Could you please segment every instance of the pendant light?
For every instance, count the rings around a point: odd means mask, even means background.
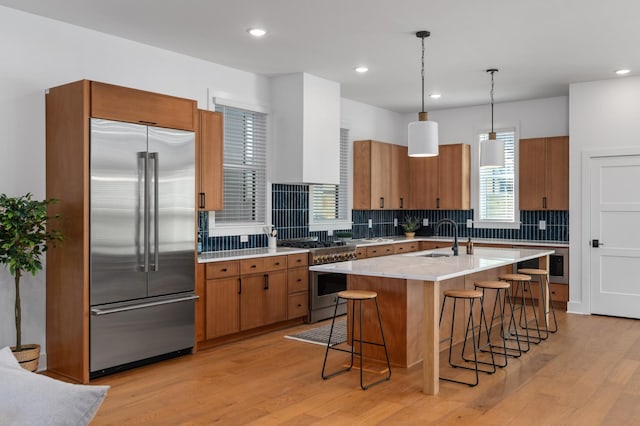
[[[480,167],[493,168],[499,168],[504,167],[504,141],[498,140],[496,138],[496,133],[494,130],[494,73],[499,71],[497,69],[488,69],[485,71],[491,74],[491,90],[490,94],[491,102],[491,131],[489,134],[489,138],[481,143],[480,150]]]
[[[418,116],[418,121],[409,123],[408,128],[408,155],[412,157],[429,157],[438,155],[438,123],[428,120],[427,114],[424,110],[424,74],[424,59],[425,51],[424,42],[425,38],[430,36],[430,32],[425,30],[416,32],[416,36],[422,40],[422,66],[421,70],[422,86],[422,109]]]

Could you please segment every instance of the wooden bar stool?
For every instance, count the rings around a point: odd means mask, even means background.
[[[520,308],[519,321],[515,321],[515,317],[513,314],[508,327],[510,338],[522,339],[521,343],[526,343],[526,349],[521,348],[522,352],[528,352],[530,348],[530,343],[538,344],[543,340],[541,334],[535,305],[531,287],[531,276],[524,274],[504,274],[499,276],[499,280],[510,282],[512,291],[515,298],[518,299],[518,293],[520,293]],[[530,321],[527,317],[527,302],[526,293],[529,292],[529,302],[533,312],[533,317]],[[518,322],[524,333],[523,335],[518,332]],[[530,330],[536,330],[537,337],[529,333]],[[535,323],[535,327],[530,327],[528,323],[532,321]]]
[[[490,323],[488,326],[489,332],[491,332],[496,315],[498,309],[500,326],[500,337],[502,341],[502,345],[494,345],[490,339],[490,335],[487,335],[487,344],[482,347],[481,340],[482,329],[479,330],[479,336],[478,340],[479,350],[486,351],[487,345],[493,349],[497,349],[496,353],[504,357],[504,364],[495,364],[499,367],[506,367],[508,356],[516,358],[522,355],[519,338],[516,333],[517,347],[510,347],[506,344],[509,341],[507,329],[505,329],[505,305],[508,300],[509,306],[510,323],[515,322],[514,313],[514,307],[510,292],[510,283],[503,281],[481,281],[475,283],[475,289],[481,289],[483,296],[483,307],[482,311],[486,315],[485,303],[486,299],[486,291],[491,290],[495,290],[495,296]],[[485,323],[487,321],[485,316]]]
[[[391,375],[391,368],[383,330],[379,307],[377,300],[377,293],[372,291],[360,290],[346,290],[338,293],[329,337],[327,344],[322,372],[322,377],[324,380],[352,369],[355,355],[360,356],[360,385],[363,391],[374,385],[390,379]],[[363,344],[383,347],[385,354],[388,374],[382,378],[366,385],[363,382]],[[347,303],[351,302],[351,334],[352,342],[350,350],[331,346],[330,342],[332,337],[337,311],[341,299],[345,299]],[[366,300],[373,300],[375,303],[382,343],[374,342],[363,340],[362,327],[362,302]],[[351,354],[349,366],[331,373],[325,374],[326,367],[329,350],[345,352]],[[359,339],[354,335],[355,326],[355,305],[358,301],[359,313]],[[359,350],[355,351],[356,342],[359,342]]]
[[[441,380],[464,384],[472,387],[477,385],[479,381],[479,372],[483,372],[488,374],[492,374],[496,371],[496,367],[492,347],[488,346],[491,354],[491,363],[485,363],[492,366],[492,370],[487,370],[479,368],[480,361],[478,359],[477,348],[477,344],[475,332],[475,325],[473,317],[473,306],[476,299],[481,303],[480,327],[482,326],[482,320],[484,316],[482,309],[483,292],[479,290],[472,290],[460,289],[458,290],[450,290],[444,291],[444,296],[440,314],[439,323],[441,326],[445,306],[448,299],[453,299],[453,306],[450,336],[442,341],[450,340],[448,362],[451,367],[471,370],[475,372],[475,382],[470,382],[448,378],[440,376]],[[455,320],[457,300],[465,300],[469,302],[469,314],[465,331],[464,341],[462,349],[461,358],[465,361],[474,363],[474,367],[470,367],[463,365],[454,363],[452,359],[453,335]],[[468,335],[470,331],[473,345],[473,361],[467,361],[464,355]],[[488,336],[490,334],[485,319],[485,330]]]
[[[545,327],[545,336],[543,340],[547,339],[550,332],[555,334],[558,330],[557,322],[554,305],[549,299],[548,303],[553,317],[554,327],[553,331],[549,327],[549,322],[547,318],[549,311],[546,307],[547,306],[545,297],[545,293],[551,295],[549,284],[548,275],[548,271],[543,269],[525,268],[517,270],[520,273],[538,277],[537,281],[540,285],[540,290],[541,298],[540,303],[545,307],[543,320]]]

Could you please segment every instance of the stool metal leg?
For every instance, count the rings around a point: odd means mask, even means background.
[[[329,374],[325,374],[326,366],[329,350],[335,348],[331,348],[331,340],[333,333],[335,321],[336,316],[340,298],[336,298],[336,303],[334,313],[330,330],[329,339],[327,343],[322,371],[321,375],[324,380],[326,380],[329,378],[345,372],[351,370],[353,363],[353,343],[352,341],[351,358],[351,364],[347,368],[341,369]],[[343,352],[349,352],[345,350],[341,349]],[[352,330],[352,338],[353,336],[353,328]],[[353,319],[352,321],[352,328],[353,326]]]
[[[496,366],[501,367],[506,367],[506,355],[504,365],[500,365],[496,364],[495,360],[493,347],[496,346],[491,343],[490,336],[490,329],[489,329],[484,310],[484,300],[485,290],[483,287],[482,292],[483,296],[480,300],[480,316],[478,328],[478,339],[476,343],[475,338],[475,327],[473,324],[473,313],[472,308],[474,299],[470,299],[470,307],[471,309],[469,317],[467,321],[467,329],[465,333],[465,338],[462,349],[462,360],[469,362],[477,362],[478,364],[489,365],[493,368],[489,370],[479,369],[479,371],[489,374],[493,374],[496,370]],[[482,332],[482,325],[484,319],[485,331],[487,338],[487,345],[484,346],[489,348],[489,352],[491,356],[491,362],[477,360],[477,355],[476,351],[480,351],[480,344]],[[464,355],[466,347],[468,332],[471,323],[472,339],[475,343],[474,352],[474,360],[467,359]]]

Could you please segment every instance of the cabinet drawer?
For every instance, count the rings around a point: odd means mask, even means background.
[[[96,82],[91,82],[91,117],[153,125],[163,127],[195,131],[197,112],[197,105],[195,101],[186,99]]]
[[[569,290],[568,285],[564,284],[558,284],[550,283],[550,294],[551,292],[550,299],[553,301],[568,302],[569,296]]]
[[[367,249],[364,247],[360,247],[356,249],[356,255],[357,259],[363,259],[367,258]]]
[[[237,276],[239,272],[239,261],[234,261],[211,262],[206,264],[206,278],[211,279]]]
[[[308,306],[308,292],[306,292],[293,294],[288,296],[288,313],[287,318],[290,319],[302,317],[307,315],[309,311]]]
[[[241,275],[245,275],[250,274],[285,269],[287,265],[287,256],[273,256],[253,258],[240,260],[240,271]]]
[[[381,245],[369,247],[367,247],[367,257],[373,257],[384,256],[394,254],[393,248],[392,245],[388,244],[389,245]]]
[[[288,269],[288,294],[304,291],[308,291],[308,277],[309,277],[307,268],[297,268],[293,269]]]
[[[394,254],[411,252],[415,251],[419,251],[418,250],[419,245],[418,242],[411,242],[409,243],[404,243],[394,244],[393,247],[394,251],[393,249]]]
[[[301,254],[296,254],[288,255],[287,263],[289,268],[293,268],[297,267],[306,266],[308,265],[308,253],[299,253]]]

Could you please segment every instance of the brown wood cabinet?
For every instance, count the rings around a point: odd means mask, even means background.
[[[394,244],[383,244],[381,245],[377,245],[366,247],[367,258],[385,256],[394,254],[394,247],[393,249]]]
[[[408,209],[410,196],[409,185],[409,158],[407,152],[408,147],[370,140],[354,141],[354,209]]]
[[[418,251],[420,246],[419,242],[417,241],[413,241],[415,242],[409,242],[397,243],[393,244],[393,254],[407,253],[410,252]]]
[[[286,271],[282,270],[250,275],[241,277],[240,312],[240,330],[247,330],[274,323],[280,321],[286,320],[288,298],[287,293]]]
[[[568,136],[557,137],[524,139],[519,140],[519,204],[520,210],[568,210],[569,200],[569,140]]]
[[[47,349],[47,366],[49,371],[74,381],[89,383],[89,223],[89,119],[93,117],[160,126],[192,131],[196,129],[197,109],[195,101],[89,81],[82,80],[49,89],[46,96],[46,197],[61,200],[49,208],[49,214],[60,214],[63,218],[60,229],[65,238],[65,242],[47,252],[46,333]]]
[[[202,110],[198,110],[198,130],[196,139],[197,149],[196,175],[197,177],[197,199],[196,204],[200,210],[210,211],[223,209],[223,190],[224,184],[223,161],[223,118],[221,113]]]
[[[288,304],[287,311],[287,319],[299,318],[308,315],[309,309],[309,284],[308,261],[308,256],[305,252],[301,254],[288,255],[287,263],[289,267],[287,273]]]
[[[429,209],[466,210],[470,208],[470,145],[466,144],[439,145],[439,155],[435,157],[409,158],[410,191],[410,205],[412,209]]]
[[[192,100],[102,83],[96,82],[91,82],[91,117],[138,123],[168,128],[195,131],[197,119],[197,103]]]

